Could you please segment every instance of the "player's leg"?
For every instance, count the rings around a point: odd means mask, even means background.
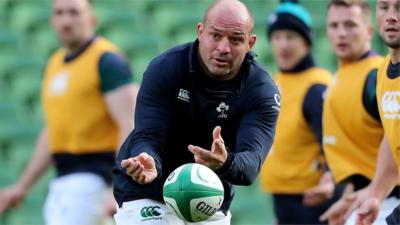
[[[101,177],[97,175],[89,173],[75,173],[57,178],[52,182],[50,186],[48,198],[45,205],[45,221],[47,225],[68,225],[72,224],[89,225],[94,225],[99,224],[99,221],[104,217],[104,207],[106,199],[107,186]]]
[[[174,214],[168,210],[168,208],[162,203],[154,200],[148,199],[140,199],[142,200],[137,200],[123,203],[122,207],[117,207],[117,212],[114,216],[115,221],[117,225],[184,225],[184,222]]]

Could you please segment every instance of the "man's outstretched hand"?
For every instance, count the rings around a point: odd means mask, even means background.
[[[129,158],[121,161],[121,167],[126,169],[127,174],[132,177],[133,180],[140,184],[147,184],[152,182],[157,176],[157,171],[155,166],[155,162],[152,156],[148,155],[148,154],[144,152],[138,155],[139,156]]]
[[[218,126],[214,128],[213,133],[213,142],[211,148],[211,150],[207,150],[197,146],[189,145],[188,147],[189,151],[193,153],[194,155],[195,162],[206,166],[211,169],[215,171],[222,167],[226,160],[228,155],[223,139],[221,135],[221,128],[222,127]]]

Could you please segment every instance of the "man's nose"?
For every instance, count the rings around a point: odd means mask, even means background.
[[[225,53],[229,53],[230,51],[230,46],[229,39],[225,37],[221,39],[218,44],[217,49],[220,52]]]
[[[399,22],[400,16],[398,10],[392,9],[388,11],[386,15],[386,21],[392,24],[393,23],[399,23],[400,21]]]

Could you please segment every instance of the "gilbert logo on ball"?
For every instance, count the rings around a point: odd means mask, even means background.
[[[179,217],[189,222],[196,222],[203,221],[214,215],[221,206],[224,198],[224,188],[219,178],[212,170],[205,166],[194,163],[189,163],[181,166],[174,170],[168,177],[164,184],[163,193],[164,200],[168,208],[172,211]]]

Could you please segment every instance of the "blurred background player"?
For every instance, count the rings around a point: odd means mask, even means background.
[[[386,196],[391,196],[392,191],[395,186],[400,181],[400,109],[398,103],[400,99],[400,0],[377,0],[376,13],[379,34],[389,49],[389,54],[378,70],[377,87],[376,92],[380,115],[385,133],[385,136],[380,147],[375,175],[369,186],[347,197],[346,201],[342,201],[335,204],[330,211],[328,216],[335,218],[347,217],[350,212],[355,208],[359,207],[357,221],[357,225],[371,225],[375,220],[375,224],[384,224],[395,225],[400,224],[400,211],[399,198],[400,192],[396,190],[396,196],[390,198],[393,203],[392,208],[398,205],[387,218],[385,223],[383,219],[382,211],[386,209],[386,211],[391,210],[387,205],[388,200]]]
[[[35,182],[53,162],[56,168],[57,177],[51,182],[47,199],[45,204],[44,215],[46,224],[55,225],[69,225],[73,224],[86,225],[98,224],[98,220],[104,213],[109,186],[111,182],[111,169],[114,161],[116,150],[133,127],[133,113],[137,88],[132,82],[132,75],[129,67],[115,46],[103,38],[95,35],[94,28],[96,20],[92,13],[91,5],[89,0],[54,0],[51,24],[63,47],[54,53],[49,60],[45,71],[42,92],[42,98],[45,116],[45,124],[38,138],[34,154],[31,160],[16,184],[5,189],[0,192],[0,213],[8,208],[17,206]]]
[[[204,165],[215,171],[223,183],[225,194],[221,209],[207,220],[196,224],[229,225],[231,216],[229,210],[234,194],[233,185],[250,185],[257,176],[274,138],[276,120],[279,113],[279,93],[272,79],[253,59],[254,54],[250,52],[256,41],[256,37],[253,33],[254,20],[247,7],[241,1],[219,0],[210,5],[204,16],[203,22],[197,25],[198,40],[174,48],[154,59],[146,70],[138,97],[135,118],[135,128],[124,143],[119,153],[113,175],[115,196],[119,206],[115,218],[117,225],[152,224],[169,224],[173,225],[188,224],[167,210],[162,198],[162,187],[168,175],[176,168],[186,163],[196,162]],[[152,218],[142,217],[138,212],[148,206],[157,207],[158,216]]]
[[[367,198],[361,197],[362,202],[360,206],[358,224],[367,225],[371,224],[376,218],[379,211],[379,207],[384,207],[384,200],[386,196],[390,195],[390,190],[400,181],[400,140],[399,136],[400,132],[400,45],[400,0],[377,0],[376,14],[378,25],[378,30],[382,39],[389,48],[389,54],[386,58],[384,64],[378,69],[377,96],[379,110],[385,133],[385,137],[381,146],[377,169],[375,176],[367,192]],[[397,206],[391,214],[385,219],[388,225],[400,224],[400,192],[397,192]]]
[[[264,190],[273,194],[274,209],[278,224],[321,224],[318,218],[330,205],[325,201],[332,197],[334,186],[330,172],[326,172],[323,176],[325,165],[322,153],[322,121],[323,95],[327,86],[331,80],[331,75],[327,70],[317,67],[311,54],[311,48],[313,40],[311,17],[304,7],[293,1],[284,1],[277,7],[269,18],[267,32],[274,55],[280,71],[274,78],[282,94],[280,115],[277,124],[277,131],[273,147],[264,164],[261,176],[261,185]],[[328,191],[329,195],[320,195],[315,188],[312,192],[305,192],[317,185],[320,180],[329,185],[320,188],[333,189]],[[311,200],[313,206],[308,206]]]
[[[328,89],[325,102],[323,118],[324,130],[323,135],[324,150],[336,183],[342,183],[346,184],[345,196],[352,192],[367,187],[374,175],[378,150],[383,137],[383,130],[379,115],[376,97],[376,84],[377,68],[383,63],[383,58],[371,50],[371,40],[373,32],[373,27],[371,23],[371,10],[369,4],[362,0],[331,0],[328,6],[327,21],[327,34],[332,47],[338,59],[339,65],[333,84]],[[386,216],[398,201],[394,199],[387,199],[382,210],[382,215],[376,224],[383,224]],[[328,210],[320,219],[328,219],[331,224],[345,224],[345,218],[332,216]],[[355,213],[346,222],[346,224],[355,224]],[[399,188],[392,192],[393,197],[399,194]],[[344,198],[339,201],[344,201]]]

